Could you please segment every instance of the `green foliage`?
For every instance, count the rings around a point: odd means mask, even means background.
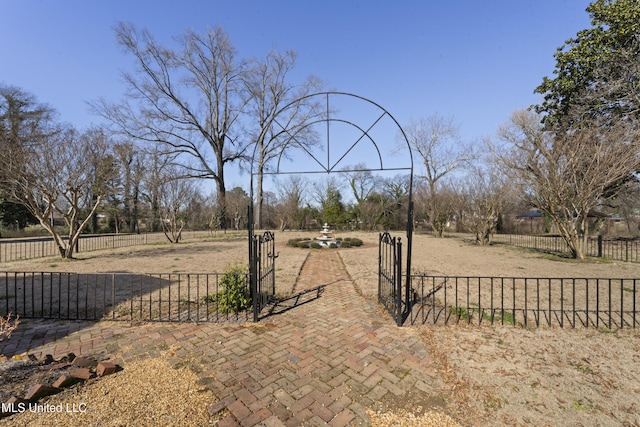
[[[289,239],[287,242],[287,246],[294,247],[302,247],[300,248],[308,247],[308,242],[312,239],[304,238],[292,238],[294,239]]]
[[[461,319],[468,320],[470,320],[470,314],[467,308],[459,306],[450,306],[453,315]]]
[[[6,201],[2,201],[0,204],[0,225],[7,228],[11,228],[15,227],[20,230],[21,230],[31,224],[39,224],[37,219],[24,205]]]
[[[327,247],[331,249],[343,248],[358,247],[363,245],[363,241],[358,238],[347,237],[343,238],[339,237],[340,238],[336,238],[335,242],[328,242]],[[325,246],[308,238],[292,238],[287,241],[287,246],[292,247],[296,247],[305,249],[309,248],[316,249],[321,249],[325,247]]]
[[[239,265],[235,265],[226,268],[220,282],[222,289],[215,298],[218,304],[218,308],[219,312],[224,313],[238,312],[248,309],[251,305],[250,294],[247,279],[247,271],[246,267]],[[209,298],[210,296],[204,297]]]
[[[515,325],[515,320],[511,312],[497,311],[493,316],[488,314],[483,314],[483,319],[495,323],[500,324],[505,323],[503,324],[508,324]]]
[[[216,296],[214,295],[207,295],[202,298],[202,302],[205,304],[209,304],[217,302],[216,301]]]
[[[571,120],[568,116],[571,108],[580,103],[585,90],[601,85],[608,102],[602,104],[624,108],[618,114],[631,111],[637,111],[638,105],[630,105],[626,95],[631,87],[618,85],[617,81],[633,84],[637,90],[638,79],[629,65],[631,60],[636,62],[640,46],[636,38],[640,31],[640,5],[637,0],[595,0],[586,9],[591,18],[592,27],[578,32],[575,37],[568,40],[555,52],[556,66],[554,78],[544,77],[541,85],[534,91],[544,95],[544,103],[540,106],[536,106],[536,111],[547,114],[545,120],[550,125],[570,124]],[[618,104],[623,97],[627,99],[626,104]],[[627,76],[619,74],[626,72]]]
[[[346,237],[348,238],[344,238],[342,244],[347,243],[350,245],[348,246],[357,247],[361,246],[363,245],[363,241],[361,239],[357,238]]]
[[[326,201],[323,207],[323,222],[331,224],[343,224],[346,220],[346,211],[344,206],[342,202],[342,198],[340,192],[334,189],[328,189],[327,192]]]

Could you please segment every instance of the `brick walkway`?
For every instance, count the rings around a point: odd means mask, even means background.
[[[209,408],[212,414],[228,409],[219,426],[275,426],[324,425],[337,426],[370,424],[366,409],[404,408],[408,409],[443,405],[438,393],[439,384],[427,349],[413,328],[398,328],[380,306],[358,294],[346,271],[337,250],[313,250],[309,255],[295,285],[294,293],[308,291],[298,300],[287,300],[273,309],[277,313],[256,324],[144,324],[135,326],[112,322],[87,323],[31,321],[23,323],[11,339],[0,343],[0,353],[9,356],[27,351],[49,353],[59,357],[71,351],[77,354],[109,357],[119,354],[126,370],[126,362],[141,357],[154,357],[170,347],[176,352],[169,361],[173,366],[184,363],[206,367],[197,374],[202,382],[220,399]]]

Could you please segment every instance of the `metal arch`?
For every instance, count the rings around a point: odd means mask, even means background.
[[[296,132],[323,121],[327,123],[327,167],[322,171],[306,171],[297,173],[330,173],[359,142],[365,137],[369,139],[376,149],[380,163],[380,169],[340,170],[335,172],[379,171],[390,170],[410,170],[409,187],[409,202],[406,234],[407,240],[406,250],[407,254],[405,276],[405,288],[406,308],[410,305],[409,297],[411,286],[412,237],[414,224],[413,209],[413,179],[414,163],[411,147],[405,132],[396,119],[383,107],[370,99],[357,95],[345,92],[333,91],[326,91],[303,96],[289,103],[278,111],[282,113],[292,106],[310,98],[321,96],[326,97],[326,114],[324,119],[316,120],[304,126]],[[389,117],[397,127],[406,145],[410,161],[410,165],[405,168],[397,168],[385,169],[377,143],[369,134],[372,128],[385,116]],[[383,112],[366,131],[356,124],[344,119],[330,118],[330,96],[343,96],[358,99],[374,106]],[[363,133],[340,158],[332,167],[330,163],[330,125],[331,121],[345,123],[359,129]],[[254,234],[253,213],[254,194],[253,190],[254,166],[257,144],[253,148],[250,166],[250,191],[249,222],[248,229],[250,240]],[[322,167],[320,162],[296,140],[295,134],[291,136],[297,146],[302,149]],[[279,171],[283,151],[278,158],[278,165],[276,173],[285,173]],[[280,127],[284,129],[280,124],[276,122]]]
[[[334,169],[355,146],[365,137],[371,142],[375,148],[378,156],[380,168],[376,170],[385,170],[383,163],[382,156],[378,145],[375,141],[369,134],[369,132],[384,115],[376,120],[372,126],[365,130],[356,124],[346,120],[338,119],[324,119],[311,122],[299,129],[297,133],[309,127],[322,122],[336,122],[349,124],[363,133],[345,152],[333,165],[331,165],[328,157],[327,164],[323,165],[321,161],[301,144],[297,140],[295,135],[289,135],[295,146],[307,153],[323,170],[315,172],[311,171],[299,172],[284,172],[280,170],[280,166],[281,160],[284,155],[284,149],[278,157],[276,172],[272,172],[268,174],[291,173],[319,173],[323,172],[330,173],[334,171]]]
[[[414,164],[412,150],[404,129],[402,127],[392,114],[379,104],[369,99],[362,96],[346,92],[336,91],[325,91],[303,96],[291,102],[283,107],[280,111],[285,111],[294,105],[306,99],[321,96],[326,96],[326,119],[316,120],[314,124],[325,121],[328,123],[331,121],[338,121],[335,119],[330,119],[329,101],[329,97],[333,95],[343,96],[355,98],[371,104],[383,112],[383,114],[375,121],[373,125],[368,128],[367,131],[371,130],[380,119],[386,115],[392,120],[400,132],[406,145],[410,160],[410,165],[406,169],[411,171],[411,177],[413,174]],[[361,128],[352,123],[345,120],[341,120],[344,122],[352,125],[361,130]],[[252,156],[252,165],[255,155],[255,147],[254,149],[254,156]],[[377,149],[377,144],[373,141],[373,142]]]
[[[317,123],[326,122],[328,128],[330,122],[341,122],[352,126],[364,133],[358,139],[332,167],[327,162],[327,166],[321,171],[313,171],[295,172],[298,173],[329,173],[333,172],[333,167],[337,166],[348,153],[366,136],[375,147],[378,154],[380,165],[380,169],[361,169],[357,171],[410,170],[410,188],[409,193],[410,203],[412,203],[413,176],[414,164],[412,150],[404,129],[402,127],[392,114],[379,104],[369,99],[362,96],[346,92],[336,91],[324,91],[302,96],[292,101],[280,109],[280,113],[284,111],[306,99],[321,96],[326,97],[326,118],[313,121],[301,128],[296,133]],[[377,144],[369,134],[369,132],[384,116],[388,116],[398,128],[407,147],[407,151],[409,154],[410,165],[405,168],[397,168],[385,169],[382,161],[382,157]],[[361,100],[374,106],[383,112],[373,123],[367,130],[362,129],[359,125],[343,119],[330,118],[329,101],[330,96],[345,96]],[[253,188],[254,167],[256,151],[258,146],[255,145],[252,153],[250,165],[250,197],[253,202]],[[315,158],[309,151],[305,149],[296,140],[296,146],[300,148],[304,151],[317,163],[322,167],[322,163]],[[280,172],[280,162],[284,152],[278,156],[278,161],[277,172],[268,174],[286,174],[287,172]],[[327,128],[328,148],[328,152],[330,149],[330,133]],[[338,172],[357,172],[354,170],[346,169]],[[290,136],[295,140],[295,134]]]

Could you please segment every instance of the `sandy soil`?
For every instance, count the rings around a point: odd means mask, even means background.
[[[640,362],[640,332],[631,330],[558,329],[554,328],[525,329],[511,326],[454,326],[416,326],[423,339],[431,348],[443,381],[447,386],[447,412],[464,425],[583,425],[587,426],[640,425],[640,374],[636,368]],[[439,239],[416,235],[413,248],[413,271],[447,275],[555,277],[599,277],[640,278],[640,264],[613,262],[567,260],[501,245],[480,247],[458,238]],[[173,245],[165,244],[80,254],[76,260],[64,262],[54,258],[0,264],[0,270],[98,272],[117,271],[162,273],[177,272],[215,272],[234,262],[246,262],[246,241],[241,238],[229,239],[219,238]],[[362,294],[375,299],[377,290],[378,234],[344,233],[342,237],[359,237],[366,242],[362,248],[338,249],[346,267]],[[285,294],[291,291],[308,250],[286,247],[289,238],[307,236],[311,233],[276,232],[278,293]]]
[[[636,368],[640,360],[640,330],[624,330],[563,329],[555,328],[524,329],[510,326],[419,326],[420,332],[424,340],[430,344],[440,365],[440,372],[450,391],[448,411],[466,425],[506,425],[601,426],[640,425],[640,374]],[[413,270],[434,274],[453,275],[537,277],[597,277],[640,278],[640,264],[617,262],[579,261],[564,259],[502,245],[480,247],[458,238],[439,239],[428,236],[414,236]],[[377,247],[364,250],[340,252],[345,265],[364,294],[374,298],[376,294],[376,271]]]

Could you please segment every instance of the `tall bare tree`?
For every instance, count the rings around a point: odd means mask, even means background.
[[[269,163],[281,155],[287,146],[295,140],[296,144],[313,145],[316,138],[308,125],[319,113],[320,109],[305,96],[321,89],[322,83],[316,77],[310,77],[299,85],[288,82],[287,78],[295,66],[296,54],[292,51],[279,52],[270,51],[264,60],[255,61],[246,76],[245,83],[249,98],[249,116],[254,129],[252,137],[254,144],[257,179],[255,221],[257,227],[262,229],[263,193],[263,178]]]
[[[123,141],[115,144],[113,148],[114,155],[118,164],[119,176],[119,191],[111,196],[115,199],[122,212],[122,216],[128,232],[139,232],[139,220],[141,200],[144,182],[145,170],[145,153],[138,149],[132,141]]]
[[[446,225],[449,221],[447,206],[443,204],[443,198],[438,195],[444,178],[468,162],[475,158],[474,150],[460,141],[459,129],[452,118],[446,118],[438,114],[410,122],[404,129],[410,145],[411,149],[419,155],[424,167],[424,174],[415,174],[420,178],[424,179],[429,193],[426,212],[428,221],[438,237],[442,237]]]
[[[239,118],[247,102],[243,89],[243,79],[247,64],[236,59],[235,50],[223,28],[210,29],[204,35],[189,30],[176,40],[179,45],[177,50],[166,47],[157,42],[147,30],[139,30],[131,24],[119,23],[115,26],[116,41],[124,50],[135,58],[136,67],[135,72],[123,74],[128,88],[126,100],[117,105],[101,100],[93,104],[94,110],[107,119],[122,133],[137,140],[159,145],[164,152],[180,155],[186,176],[213,179],[216,185],[219,216],[225,225],[225,166],[241,157],[246,147],[242,142]]]
[[[528,111],[517,111],[512,116],[510,122],[500,129],[499,135],[508,145],[495,149],[496,153],[530,203],[551,219],[566,242],[575,258],[584,258],[586,243],[589,235],[588,216],[605,197],[613,197],[619,191],[614,184],[621,182],[640,167],[640,133],[632,122],[623,121],[609,122],[607,126],[587,126],[567,132],[552,132],[544,129],[539,116]]]

